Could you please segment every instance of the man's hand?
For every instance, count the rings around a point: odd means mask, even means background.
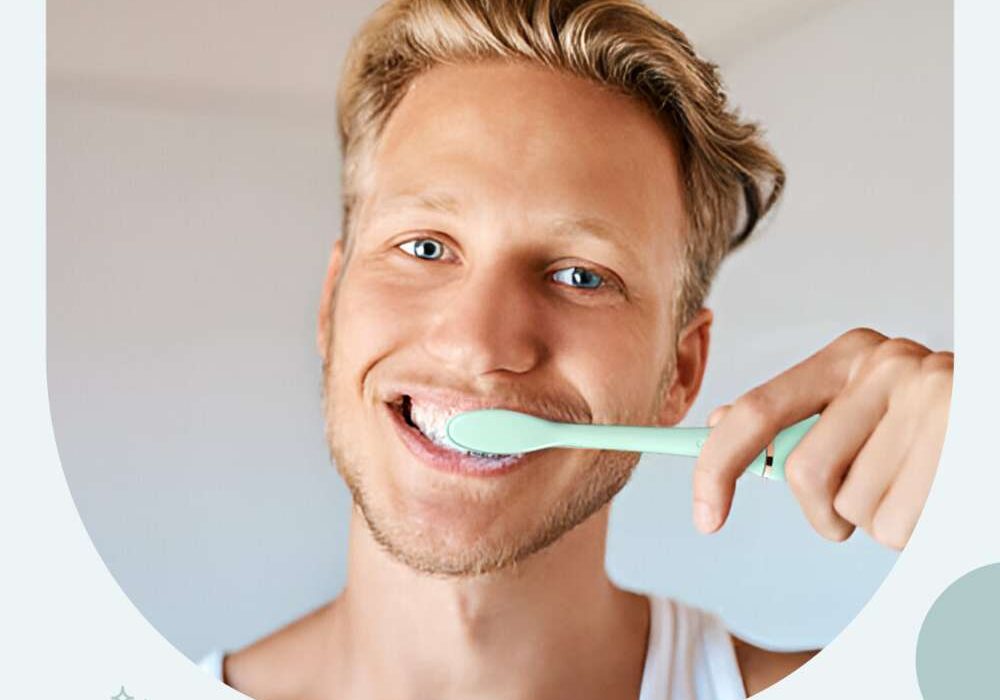
[[[872,329],[852,329],[809,358],[712,413],[708,424],[714,427],[698,459],[693,478],[695,524],[705,533],[719,529],[728,516],[737,478],[781,429],[822,410],[821,418],[788,457],[785,467],[787,482],[812,526],[823,536],[834,541],[845,541],[858,526],[887,547],[903,549],[925,504],[944,441],[951,393],[954,356],[952,352],[934,352],[919,343],[903,338],[890,339]]]

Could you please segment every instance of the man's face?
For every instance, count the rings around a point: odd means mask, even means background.
[[[671,301],[677,274],[684,217],[675,142],[637,103],[585,81],[532,66],[490,63],[434,68],[416,80],[391,117],[373,156],[369,185],[356,212],[357,225],[338,274],[325,357],[326,418],[332,454],[377,540],[408,565],[428,573],[467,574],[496,570],[542,548],[601,508],[626,483],[637,455],[579,450],[547,450],[502,460],[465,455],[435,443],[450,415],[475,407],[503,407],[564,421],[604,423],[653,423],[662,420],[664,388],[672,381],[674,353]]]

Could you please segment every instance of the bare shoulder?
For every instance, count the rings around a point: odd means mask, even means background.
[[[817,654],[820,650],[811,650],[795,652],[780,652],[763,649],[733,635],[731,635],[735,653],[747,695],[750,696],[763,690],[789,675]]]
[[[245,647],[227,654],[224,661],[223,676],[226,684],[257,700],[282,700],[301,696],[304,689],[302,680],[311,677],[310,670],[318,660],[318,654],[323,648],[325,627],[322,623],[335,603],[333,600]]]

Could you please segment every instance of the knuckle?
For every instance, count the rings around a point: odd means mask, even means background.
[[[954,355],[950,352],[935,352],[927,355],[921,361],[921,374],[925,383],[933,387],[951,388],[954,368]]]
[[[878,349],[887,339],[885,335],[867,327],[853,328],[842,335],[832,344],[838,348],[838,353],[842,355],[847,363],[847,381],[853,381],[856,376],[866,368],[871,358]]]
[[[724,417],[729,411],[731,407],[727,404],[718,407],[712,410],[708,417],[707,422],[711,425],[716,424],[724,418]]]
[[[929,368],[940,369],[946,369],[952,372],[954,365],[954,353],[950,351],[935,351],[927,354],[923,360],[923,364]]]
[[[799,453],[794,452],[786,458],[785,469],[785,473],[786,481],[793,490],[798,493],[807,489],[810,470],[806,461]]]
[[[895,337],[887,341],[894,350],[902,354],[908,354],[917,358],[922,358],[931,353],[930,349],[915,340],[903,337]]]
[[[774,422],[772,404],[764,392],[759,389],[754,389],[741,397],[732,405],[732,410],[739,412],[743,421],[747,422],[755,432],[766,432],[772,430]]]
[[[829,492],[829,488],[833,480],[833,474],[830,466],[804,452],[794,452],[788,456],[785,465],[785,472],[786,480],[797,493],[806,493]]]
[[[886,340],[887,336],[869,327],[857,327],[844,332],[837,338],[838,343],[858,348],[873,346]]]
[[[915,358],[920,358],[927,354],[927,349],[915,341],[905,338],[899,337],[888,339],[881,344],[875,353],[890,357]]]
[[[894,338],[883,342],[870,356],[869,360],[873,373],[879,375],[898,375],[908,373],[915,373],[920,370],[923,356],[927,353],[918,343],[902,338]]]

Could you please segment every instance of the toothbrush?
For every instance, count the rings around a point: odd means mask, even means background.
[[[555,447],[594,449],[658,453],[697,458],[712,428],[689,428],[577,424],[552,421],[522,413],[503,409],[483,409],[461,413],[451,418],[446,427],[448,440],[463,449],[492,454],[517,454]],[[782,430],[768,447],[757,456],[745,471],[759,476],[780,481],[785,480],[785,462],[789,454],[820,417],[814,415]]]

